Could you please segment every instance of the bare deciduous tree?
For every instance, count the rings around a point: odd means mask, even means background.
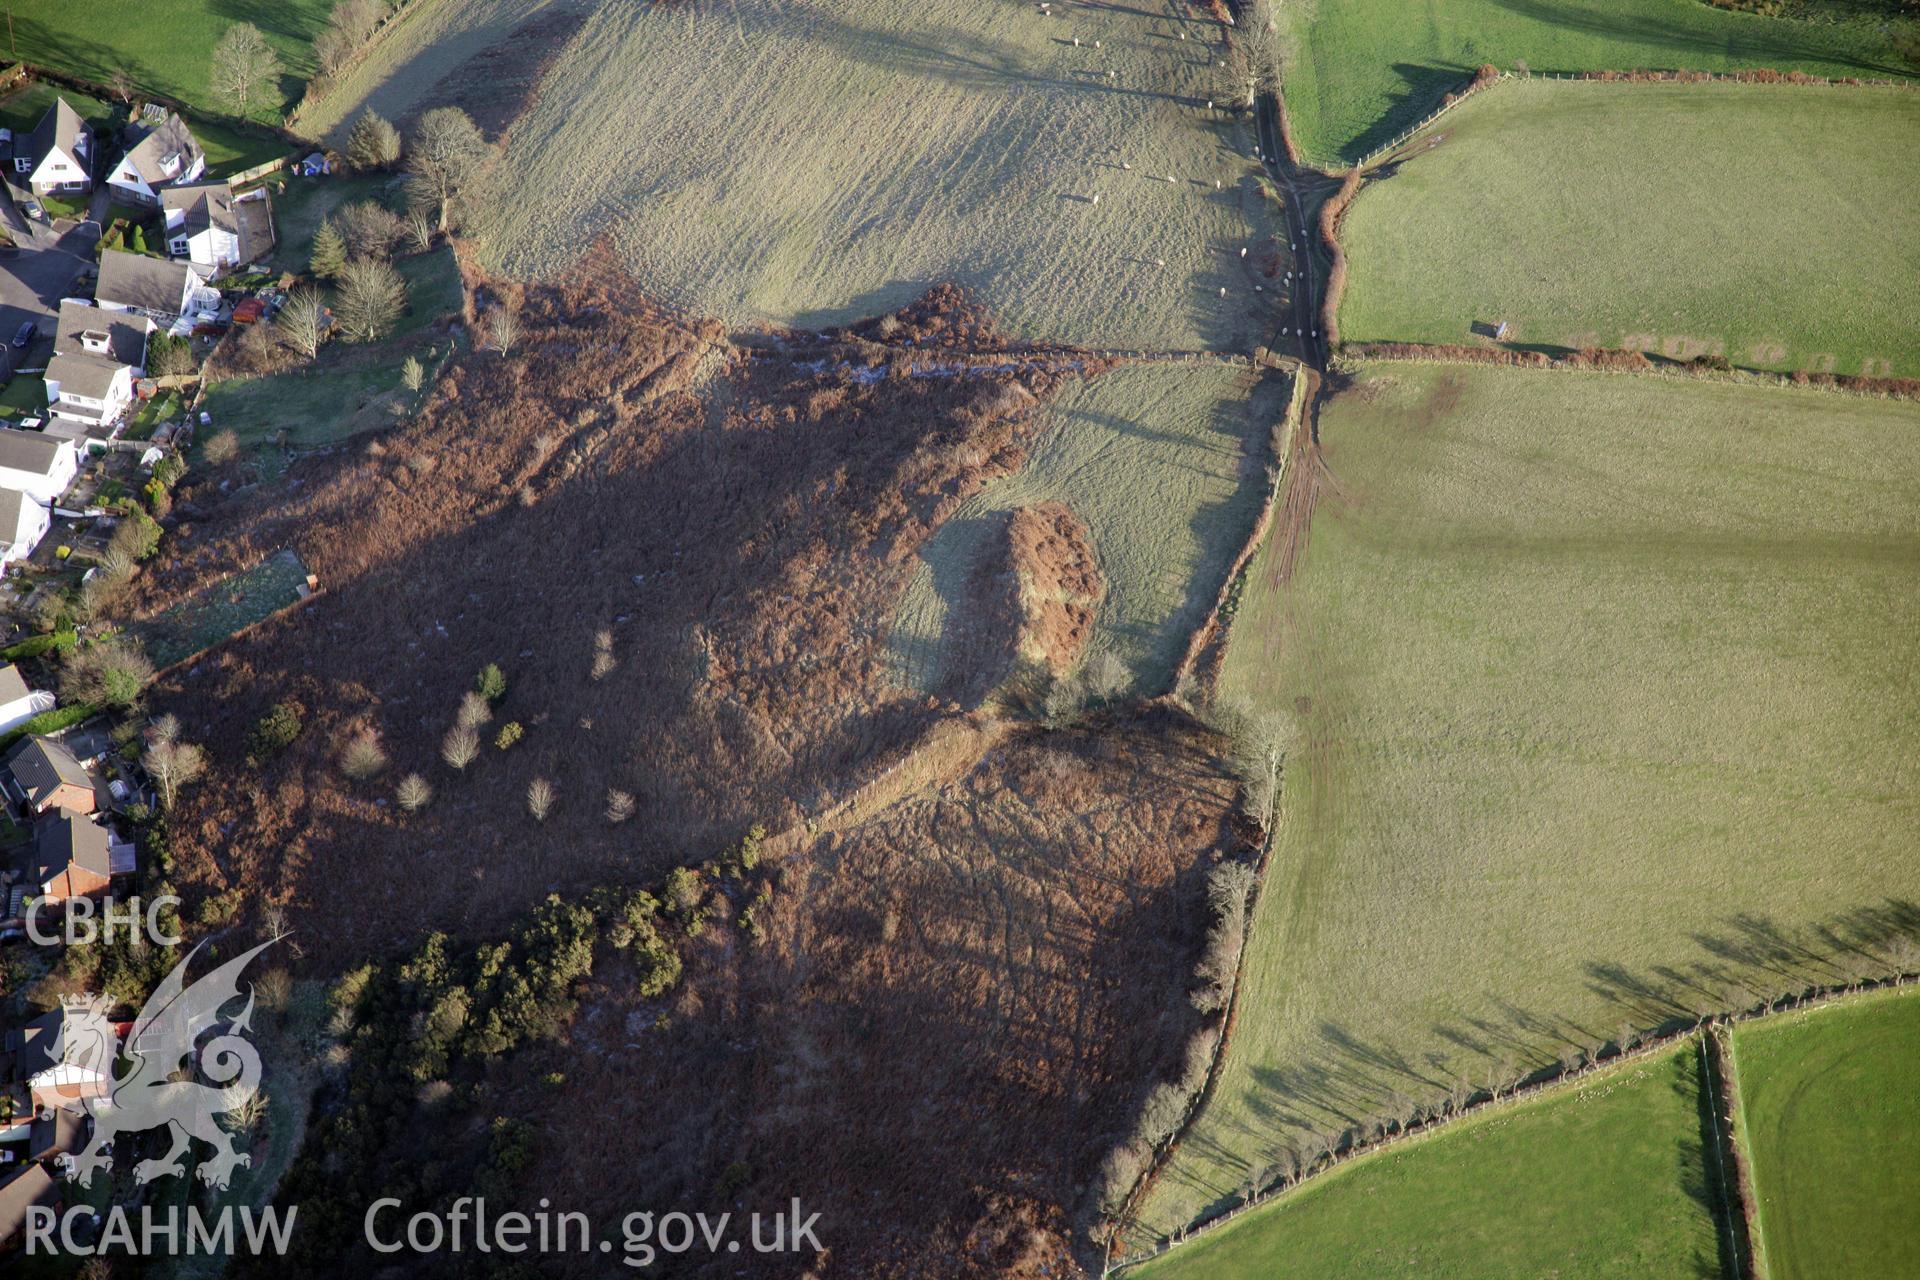
[[[383,770],[387,763],[387,756],[375,730],[368,728],[356,732],[342,751],[341,762],[342,771],[355,780],[370,778]]]
[[[477,733],[471,728],[456,726],[449,730],[442,743],[442,758],[456,770],[464,770],[478,755],[480,742]]]
[[[404,309],[406,302],[406,283],[389,263],[373,259],[361,259],[349,262],[342,270],[338,302],[339,323],[348,337],[363,341],[374,341],[389,333]]]
[[[596,681],[603,679],[618,666],[613,653],[613,638],[611,630],[603,628],[596,633],[593,658],[590,668],[590,678]]]
[[[155,784],[163,808],[172,809],[180,788],[202,777],[206,763],[204,753],[194,744],[173,740],[154,742],[142,756],[142,765]]]
[[[488,316],[487,328],[489,343],[504,359],[518,340],[519,328],[515,312],[503,303],[492,308]]]
[[[347,147],[347,159],[354,168],[369,171],[389,168],[398,162],[402,149],[400,133],[392,124],[369,108],[356,119],[349,136]]]
[[[456,716],[456,722],[461,728],[475,729],[489,721],[492,717],[491,707],[486,698],[476,691],[470,690],[464,694]]]
[[[404,229],[407,242],[415,252],[424,253],[432,248],[435,234],[434,218],[425,210],[415,209],[409,211],[404,220]]]
[[[329,323],[324,302],[319,290],[310,287],[292,290],[279,312],[276,323],[282,337],[292,346],[310,359],[314,358],[325,339]]]
[[[451,106],[430,110],[422,116],[408,145],[409,190],[416,207],[435,210],[437,230],[445,232],[450,225],[453,203],[475,178],[487,155],[486,140],[465,112]]]
[[[422,776],[417,773],[410,773],[403,778],[397,787],[396,798],[401,808],[408,812],[415,812],[422,808],[431,800],[432,788]]]
[[[402,384],[410,393],[418,393],[424,384],[425,374],[424,366],[417,357],[409,356],[402,366]]]
[[[214,49],[212,60],[211,87],[215,93],[229,102],[239,115],[246,115],[255,102],[271,89],[281,70],[280,60],[259,29],[250,23],[241,23],[228,28]]]
[[[404,231],[399,215],[373,200],[351,202],[337,211],[336,218],[350,257],[388,260]]]
[[[110,72],[106,83],[112,94],[124,104],[129,103],[136,87],[130,73],[125,67],[117,67]]]
[[[610,788],[607,795],[606,817],[610,823],[618,824],[626,821],[632,817],[636,808],[635,798],[631,793],[618,789]]]
[[[529,784],[526,796],[528,811],[535,820],[543,822],[551,812],[555,799],[555,790],[552,783],[541,777],[536,777]]]
[[[237,433],[229,427],[214,434],[202,448],[202,455],[208,464],[218,466],[230,461],[237,456],[239,448],[239,439]]]

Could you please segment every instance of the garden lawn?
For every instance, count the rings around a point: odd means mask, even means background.
[[[1717,1188],[1702,1132],[1700,1056],[1696,1040],[1675,1049],[1615,1068],[1515,1105],[1490,1110],[1417,1139],[1356,1160],[1129,1274],[1142,1280],[1317,1280],[1330,1276],[1405,1277],[1409,1280],[1500,1280],[1719,1277],[1722,1230],[1717,1219]]]
[[[389,343],[362,347],[337,342],[322,348],[320,359],[302,369],[262,377],[228,379],[210,385],[203,408],[212,414],[216,429],[232,428],[246,447],[274,442],[284,429],[287,447],[298,450],[333,443],[364,430],[393,423],[396,409],[405,410],[413,400],[402,384],[402,370],[408,355],[418,356],[430,377],[451,352],[447,340],[434,345]]]
[[[1741,1103],[1740,1129],[1753,1171],[1765,1272],[1773,1280],[1824,1280],[1828,1278],[1920,1275],[1920,1166],[1913,1154],[1920,1137],[1920,990],[1908,989],[1746,1023],[1733,1032]]]
[[[1888,937],[1920,926],[1920,718],[1907,687],[1920,654],[1920,439],[1913,406],[1834,393],[1668,378],[1439,365],[1368,365],[1319,418],[1324,475],[1300,462],[1294,477],[1321,476],[1310,524],[1285,516],[1254,565],[1230,636],[1222,690],[1292,725],[1276,839],[1249,942],[1234,1037],[1212,1097],[1145,1208],[1146,1234],[1173,1229],[1228,1198],[1280,1148],[1443,1098],[1459,1081],[1483,1085],[1619,1037],[1883,964]]]
[[[1524,60],[1535,73],[1646,69],[1726,72],[1763,67],[1835,77],[1909,76],[1914,70],[1893,51],[1893,36],[1920,24],[1836,2],[1816,22],[1719,11],[1700,0],[1447,0],[1443,3],[1410,4],[1403,0],[1288,0],[1275,6],[1285,67],[1283,89],[1297,146],[1319,164],[1342,165],[1361,158],[1428,114],[1486,62],[1507,70]]]
[[[968,584],[990,535],[1004,528],[1006,512],[1048,501],[1063,501],[1086,523],[1106,590],[1088,652],[1106,649],[1121,657],[1145,693],[1164,692],[1189,635],[1211,608],[1232,559],[1249,535],[1264,491],[1269,434],[1284,416],[1288,396],[1284,382],[1262,383],[1250,398],[1247,372],[1222,365],[1194,367],[1128,366],[1071,386],[1050,406],[1048,424],[1020,473],[992,482],[948,517],[925,548],[895,615],[890,642],[902,680],[918,688],[939,688],[960,652],[956,631],[964,624]]]
[[[1718,84],[1620,84],[1536,81],[1503,83],[1467,102],[1435,127],[1442,143],[1361,192],[1342,229],[1350,270],[1339,319],[1343,341],[1476,342],[1471,326],[1511,322],[1510,343],[1547,347],[1630,346],[1681,359],[1716,353],[1743,367],[1920,377],[1920,235],[1907,211],[1920,184],[1920,93],[1897,90]]]
[[[15,50],[19,58],[104,84],[115,71],[127,71],[138,88],[163,94],[201,110],[225,113],[229,105],[215,98],[209,87],[213,49],[227,29],[243,19],[257,25],[280,56],[283,69],[275,102],[252,111],[261,120],[275,120],[298,100],[315,66],[310,43],[324,28],[333,0],[277,0],[276,4],[236,6],[211,0],[16,0],[10,6]]]

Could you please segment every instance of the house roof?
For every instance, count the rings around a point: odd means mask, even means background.
[[[169,314],[179,314],[186,296],[189,273],[188,264],[114,250],[105,250],[101,256],[96,293],[98,301]]]
[[[175,174],[189,170],[196,160],[203,156],[202,148],[178,113],[169,113],[161,124],[149,130],[127,153],[126,161],[150,187],[157,188],[172,179],[161,164],[170,155],[179,156]]]
[[[88,352],[82,335],[100,335],[107,348],[105,355],[119,363],[135,367],[144,367],[147,336],[153,325],[143,317],[136,318],[125,312],[112,311],[73,300],[63,300],[60,305],[54,348],[56,354],[101,354]]]
[[[84,121],[64,97],[58,97],[33,130],[30,143],[36,166],[56,147],[77,158],[79,139],[87,133]]]
[[[29,696],[31,691],[16,666],[10,663],[0,664],[0,706],[5,706]]]
[[[65,1023],[65,1005],[45,1012],[6,1034],[5,1047],[13,1057],[13,1076],[24,1081],[57,1064],[52,1050]]]
[[[61,809],[55,814],[42,819],[36,829],[33,883],[44,885],[65,873],[72,867],[78,867],[103,878],[112,875],[108,833],[105,828],[83,816]]]
[[[63,1107],[54,1107],[46,1118],[36,1116],[31,1125],[28,1159],[41,1160],[63,1153],[75,1152],[85,1140],[85,1116]]]
[[[72,446],[60,440],[47,438],[40,433],[13,429],[0,429],[0,469],[14,470],[45,477],[52,475],[58,458]]]
[[[25,1229],[29,1208],[37,1205],[50,1207],[60,1202],[62,1188],[41,1164],[26,1165],[13,1176],[0,1184],[0,1244],[9,1241]]]
[[[20,490],[0,488],[0,547],[11,546],[17,541],[29,507],[39,505]]]
[[[49,361],[44,376],[47,381],[57,383],[63,396],[69,394],[104,400],[109,394],[115,378],[126,365],[117,361],[87,354],[74,355],[60,354]]]
[[[92,779],[74,756],[62,743],[41,735],[29,735],[21,740],[7,757],[6,764],[13,776],[36,806],[52,795],[63,784],[72,784],[92,790]],[[7,528],[4,510],[0,508],[0,532]],[[0,490],[0,502],[16,491]]]
[[[234,199],[231,187],[227,182],[200,182],[169,187],[161,192],[162,207],[169,213],[180,212],[185,216],[184,229],[192,236],[213,227],[237,236],[241,228],[234,210]]]

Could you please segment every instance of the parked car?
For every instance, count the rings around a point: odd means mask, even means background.
[[[17,348],[23,348],[29,346],[37,336],[38,330],[37,321],[29,320],[22,323],[12,338],[12,345]]]

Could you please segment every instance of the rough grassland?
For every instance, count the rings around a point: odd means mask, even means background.
[[[201,0],[20,0],[9,6],[18,57],[104,84],[116,69],[128,72],[137,86],[201,108],[224,112],[229,108],[209,91],[212,51],[226,29],[244,20],[258,26],[280,56],[284,73],[278,86],[281,102],[253,112],[263,118],[277,118],[281,109],[297,100],[314,66],[310,42],[324,29],[333,0],[278,0],[272,4],[230,4]]]
[[[1700,1061],[1695,1041],[1439,1131],[1435,1135],[1361,1159],[1132,1274],[1143,1280],[1276,1280],[1347,1276],[1475,1280],[1511,1278],[1717,1277],[1720,1273],[1708,1162],[1702,1137]]]
[[[918,687],[936,688],[946,676],[954,622],[986,537],[1016,508],[1052,500],[1063,501],[1088,525],[1107,592],[1090,646],[1117,653],[1150,692],[1163,688],[1188,636],[1211,605],[1231,557],[1247,537],[1260,501],[1268,433],[1285,410],[1284,389],[1264,387],[1249,399],[1246,371],[1223,367],[1130,366],[1072,386],[1053,403],[1050,422],[1020,473],[996,481],[958,509],[929,542],[897,611],[890,641],[903,679]]]
[[[1742,1108],[1741,1123],[1753,1170],[1767,1273],[1774,1280],[1809,1280],[1837,1276],[1920,1275],[1920,1224],[1911,1209],[1920,1199],[1920,1163],[1913,1158],[1915,1136],[1920,1133],[1920,993],[1910,990],[1748,1024],[1734,1033]]]
[[[1173,0],[1138,6],[1061,7],[1050,19],[1026,4],[889,0],[744,0],[725,6],[600,4],[553,63],[526,113],[512,128],[481,256],[486,266],[519,277],[553,277],[605,237],[651,297],[732,323],[766,319],[816,327],[902,306],[939,280],[972,287],[1011,331],[1027,336],[1119,347],[1244,350],[1261,338],[1250,274],[1237,252],[1264,226],[1248,124],[1217,122],[1204,102],[1225,92],[1224,71],[1209,67],[1205,37],[1220,29]]]
[[[1343,339],[1450,343],[1472,342],[1471,326],[1509,320],[1516,344],[1632,346],[1684,359],[1715,352],[1742,366],[1912,376],[1920,372],[1920,237],[1907,210],[1920,183],[1920,94],[1890,89],[1816,89],[1760,85],[1641,85],[1535,81],[1503,84],[1460,107],[1436,127],[1445,142],[1362,192],[1344,224],[1350,276],[1340,315]]]
[[[1881,77],[1911,73],[1892,50],[1882,14],[1839,22],[1786,20],[1723,12],[1697,0],[1456,0],[1416,5],[1400,0],[1290,0],[1275,6],[1290,52],[1283,87],[1297,142],[1307,155],[1341,163],[1357,160],[1431,111],[1484,62],[1507,68],[1524,59],[1536,73],[1638,68],[1731,71],[1759,67],[1837,77]]]
[[[1920,739],[1910,686],[1920,650],[1920,437],[1913,406],[1824,393],[1614,375],[1398,364],[1373,367],[1320,418],[1324,471],[1303,557],[1287,555],[1288,519],[1255,564],[1231,638],[1224,687],[1298,722],[1284,777],[1280,831],[1251,939],[1236,1034],[1215,1098],[1159,1185],[1147,1225],[1160,1231],[1189,1220],[1302,1135],[1334,1133],[1411,1102],[1435,1102],[1462,1078],[1482,1085],[1620,1034],[1871,966],[1890,931],[1920,926],[1920,842],[1914,769]]]

